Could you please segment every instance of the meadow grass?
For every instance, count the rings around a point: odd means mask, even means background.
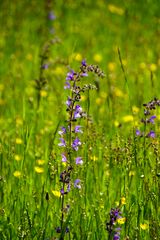
[[[159,136],[160,112],[158,102],[160,85],[159,80],[160,53],[159,37],[160,29],[159,25],[160,19],[158,1],[106,1],[102,0],[94,1],[89,0],[71,1],[11,1],[0,1],[0,21],[1,25],[0,48],[1,65],[0,70],[0,239],[5,240],[27,239],[43,239],[47,240],[60,239],[82,239],[86,240],[112,239],[139,240],[160,239],[160,212],[159,201],[160,181]],[[97,89],[87,89],[80,94],[81,99],[79,103],[88,116],[76,120],[82,126],[83,134],[78,135],[82,143],[77,152],[72,149],[73,132],[67,135],[67,140],[71,146],[65,149],[59,146],[59,132],[62,126],[67,127],[68,110],[66,113],[66,103],[68,96],[72,96],[71,89],[64,89],[67,74],[72,68],[77,74],[84,58],[88,65],[92,64],[99,67],[104,73],[103,79],[94,72],[82,77],[79,84],[82,88],[86,84],[93,84]],[[64,182],[60,180],[61,172],[73,165],[69,182],[72,189],[65,194],[61,191],[65,186]],[[62,155],[64,149],[67,158],[71,155],[69,163],[62,163]],[[82,156],[83,164],[76,164],[72,161],[78,156]],[[74,187],[74,179],[80,179],[81,188]],[[118,217],[113,218],[112,211],[118,211]],[[155,109],[151,108],[151,99]],[[76,112],[73,107],[72,115]]]

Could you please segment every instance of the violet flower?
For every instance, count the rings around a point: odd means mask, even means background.
[[[74,187],[80,189],[81,189],[80,181],[81,183],[80,179],[76,179],[74,183]]]
[[[66,128],[65,127],[61,127],[61,131],[58,131],[58,134],[62,136],[64,134],[66,134]]]
[[[66,147],[66,143],[64,139],[62,138],[60,138],[60,140],[61,142],[57,145],[61,147]]]
[[[77,133],[83,133],[82,129],[81,131],[82,126],[78,125],[76,127],[75,125],[74,132]]]
[[[78,151],[79,147],[81,144],[80,140],[78,139],[80,138],[76,138],[73,142],[72,144],[72,148],[76,151]]]
[[[67,162],[67,158],[66,158],[65,154],[61,154],[62,158],[62,162]]]
[[[76,164],[78,165],[82,165],[83,163],[82,157],[78,157],[74,160],[76,160]]]
[[[155,138],[155,136],[156,136],[154,131],[152,129],[147,135],[148,137]]]
[[[154,114],[153,117],[152,115],[149,119],[149,122],[153,124],[155,123],[154,120],[156,117]]]
[[[66,80],[69,81],[73,81],[74,79],[75,72],[72,70],[68,73],[67,74]]]

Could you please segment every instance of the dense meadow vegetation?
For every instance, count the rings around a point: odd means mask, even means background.
[[[160,23],[159,0],[121,0],[57,0],[26,0],[20,1],[0,0],[0,142],[0,240],[32,239],[37,240],[71,239],[82,240],[120,240],[139,240],[160,239],[160,158],[159,152],[160,127],[160,41]]]

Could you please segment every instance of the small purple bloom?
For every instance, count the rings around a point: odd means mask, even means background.
[[[62,158],[62,162],[67,162],[67,158],[66,158],[65,154],[61,154]]]
[[[80,75],[83,77],[87,77],[88,75],[88,73],[84,72]]]
[[[153,117],[152,115],[149,119],[149,122],[153,124],[155,123],[154,120],[156,117],[154,114]]]
[[[61,233],[61,228],[59,227],[56,228],[56,233]]]
[[[77,133],[83,133],[82,129],[81,131],[82,126],[78,125],[76,126],[75,127],[74,132]]]
[[[66,84],[64,87],[64,89],[70,89],[71,87],[70,83],[66,81],[65,85]]]
[[[152,138],[156,138],[154,137],[156,136],[154,131],[152,129],[148,134],[147,136]]]
[[[49,65],[50,64],[44,64],[40,67],[43,69],[48,69]]]
[[[69,233],[69,227],[66,227],[66,233]]]
[[[69,96],[66,102],[66,104],[69,108],[70,107],[72,103],[72,100]]]
[[[56,19],[56,17],[52,11],[50,13],[49,11],[48,18],[48,19],[52,21]]]
[[[81,118],[82,109],[80,105],[76,105],[75,107],[74,118]]]
[[[73,142],[72,144],[72,148],[76,151],[78,151],[79,147],[81,144],[80,140],[78,139],[80,138],[76,138]]]
[[[60,140],[61,142],[57,145],[61,147],[66,147],[66,143],[64,139],[62,138],[60,138]]]
[[[81,183],[80,179],[76,179],[74,183],[74,187],[80,189],[81,189],[80,181]]]
[[[81,64],[83,64],[81,65],[86,67],[87,66],[86,61],[87,60],[82,60]]]
[[[60,191],[61,195],[64,195],[65,193],[64,189],[62,188]]]
[[[140,130],[137,129],[136,131],[136,135],[138,136],[142,135],[141,134]]]
[[[71,81],[75,80],[74,79],[75,72],[72,70],[68,73],[67,74],[66,80]]]
[[[70,192],[71,187],[70,182],[67,186],[67,192]]]
[[[120,238],[119,234],[115,233],[117,234],[114,234],[113,240],[119,240]]]
[[[66,128],[65,127],[61,127],[61,131],[58,131],[58,134],[62,136],[64,134],[66,134]]]
[[[82,157],[77,157],[76,160],[76,164],[79,165],[79,164],[82,165],[83,163]]]

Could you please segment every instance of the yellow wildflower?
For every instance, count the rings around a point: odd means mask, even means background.
[[[146,63],[142,62],[140,63],[140,67],[142,70],[146,69],[147,65],[146,67]]]
[[[60,197],[61,195],[60,191],[52,190],[53,195],[56,197]]]
[[[117,65],[113,62],[109,62],[111,63],[108,63],[108,69],[113,72],[115,70],[116,66]]]
[[[15,171],[13,174],[15,177],[20,178],[21,174],[21,172],[19,171]]]
[[[21,145],[23,142],[24,141],[20,138],[16,138],[16,144]]]
[[[97,55],[96,53],[93,57],[94,61],[98,62],[98,63],[102,61],[102,55],[97,53]]]
[[[96,100],[96,104],[99,105],[103,104],[102,103],[102,98],[97,98]]]
[[[30,61],[34,60],[33,59],[33,55],[30,53],[29,52],[26,56],[26,59]]]
[[[78,61],[82,61],[82,55],[80,53],[76,53],[75,56],[75,60]]]
[[[119,127],[120,123],[116,120],[114,122],[115,127]]]
[[[3,91],[4,89],[4,85],[2,84],[0,84],[0,91]]]
[[[127,198],[123,197],[121,199],[121,204],[124,205],[126,204],[126,199]]]
[[[108,6],[108,10],[112,13],[118,14],[119,15],[123,15],[124,14],[124,10],[123,9],[112,4],[109,4]]]
[[[114,90],[115,95],[118,97],[124,97],[124,95],[122,91],[118,88],[116,87]]]
[[[157,69],[157,65],[153,63],[149,65],[151,66],[149,67],[152,72],[155,72]]]
[[[57,66],[54,71],[55,74],[58,75],[64,75],[64,71],[63,67]]]
[[[134,106],[132,106],[132,110],[134,114],[135,112],[135,114],[139,112],[140,110],[138,107]]]
[[[17,117],[16,120],[16,125],[23,125],[23,119],[22,119],[19,117]]]
[[[81,101],[85,101],[86,100],[86,96],[85,95],[81,95]]]
[[[16,161],[20,161],[21,160],[21,156],[17,154],[14,156],[14,158]]]
[[[43,165],[45,162],[45,160],[39,159],[37,161],[38,166],[39,165]]]
[[[120,218],[118,218],[117,221],[119,224],[124,224],[126,222],[126,218],[124,217]]]
[[[94,155],[95,156],[91,156],[91,160],[96,161],[99,159]]]
[[[35,172],[39,173],[43,173],[44,171],[44,169],[38,166],[35,166],[34,170],[35,168]]]
[[[41,90],[40,93],[41,97],[46,97],[47,95],[47,91],[43,90]]]
[[[135,171],[130,171],[129,174],[130,177],[135,175]]]
[[[144,223],[142,224],[141,222],[140,227],[142,230],[147,230],[149,227],[150,226],[146,223]]]
[[[132,122],[134,119],[132,115],[127,115],[122,118],[123,120],[123,122],[127,123],[128,122]]]

